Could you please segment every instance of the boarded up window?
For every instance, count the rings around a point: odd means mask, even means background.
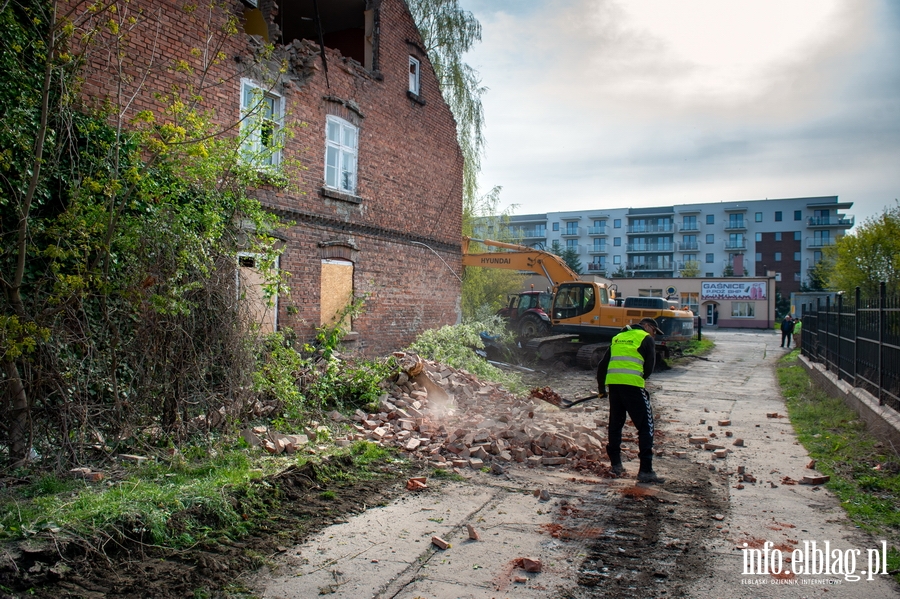
[[[257,259],[255,255],[239,255],[238,261],[237,284],[239,297],[243,303],[242,308],[249,322],[262,333],[270,333],[276,331],[277,321],[277,297],[267,298],[264,292],[264,278],[257,267]]]
[[[353,299],[353,277],[354,267],[352,262],[343,260],[323,259],[321,268],[320,308],[321,312],[320,325],[336,325],[336,320],[340,312],[344,310]],[[346,331],[352,330],[352,324],[349,317],[345,317],[341,325]]]

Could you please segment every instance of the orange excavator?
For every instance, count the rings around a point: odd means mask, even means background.
[[[498,241],[463,237],[463,266],[497,268],[530,272],[545,276],[553,289],[549,314],[539,307],[520,316],[517,331],[526,341],[525,350],[545,360],[574,354],[579,365],[586,368],[596,368],[612,337],[628,324],[634,324],[647,317],[655,318],[664,334],[656,339],[658,354],[668,357],[668,342],[689,340],[693,334],[694,314],[675,309],[663,298],[626,298],[621,305],[611,305],[615,302],[614,293],[606,283],[582,280],[560,257],[542,250]],[[500,250],[481,253],[470,253],[471,243],[478,243]]]

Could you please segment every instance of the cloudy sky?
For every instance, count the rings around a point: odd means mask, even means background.
[[[517,204],[514,214],[610,207],[632,207],[757,199],[834,195],[852,203],[857,222],[878,214],[900,196],[900,1],[881,0],[459,0],[483,25],[483,41],[466,57],[489,89],[485,97],[487,153],[480,183],[483,191],[500,184],[502,205]]]

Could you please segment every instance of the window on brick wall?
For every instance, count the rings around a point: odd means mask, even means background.
[[[248,319],[250,324],[258,328],[261,333],[271,333],[277,329],[278,295],[270,296],[266,291],[266,280],[259,268],[259,255],[241,252],[238,256],[238,268],[236,274],[236,288],[239,301],[243,303],[246,309],[242,313],[244,318]]]
[[[346,120],[330,115],[327,119],[325,171],[325,183],[327,187],[350,194],[356,194],[357,180],[358,128]]]
[[[420,61],[410,55],[409,60],[409,91],[416,95],[420,95]]]
[[[278,165],[281,159],[283,110],[283,102],[280,96],[262,88],[250,80],[243,79],[241,84],[241,156],[245,162],[261,167],[269,167]]]

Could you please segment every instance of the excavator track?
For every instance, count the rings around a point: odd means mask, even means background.
[[[581,346],[578,351],[576,358],[577,363],[580,368],[592,370],[596,370],[603,356],[610,344],[608,343],[586,344]]]
[[[579,336],[570,334],[559,335],[546,337],[541,337],[530,339],[525,346],[526,353],[537,357],[541,360],[547,361],[566,354],[571,354],[577,351],[579,346],[571,342]]]

